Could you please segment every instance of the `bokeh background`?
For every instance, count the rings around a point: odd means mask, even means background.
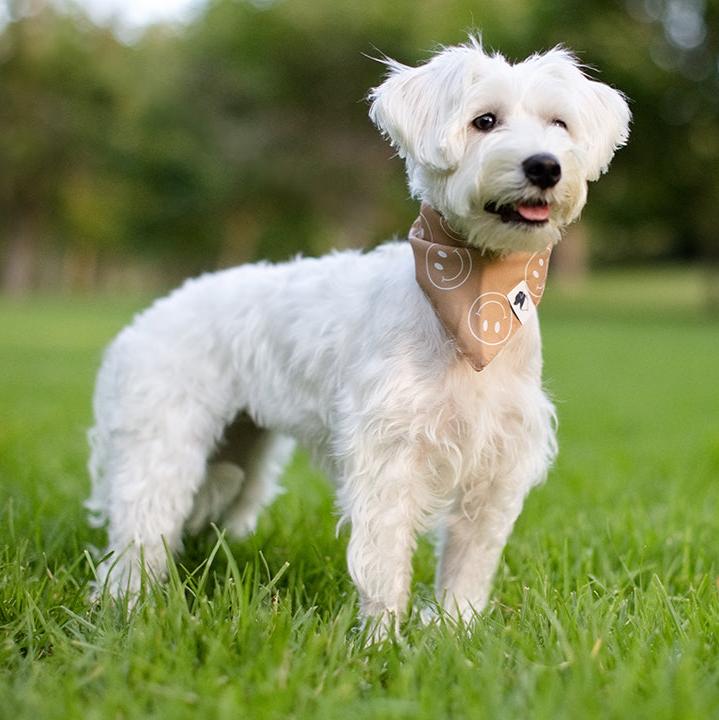
[[[408,198],[401,165],[367,119],[366,92],[381,79],[382,67],[370,57],[385,53],[409,64],[422,60],[439,44],[461,42],[469,31],[481,29],[486,45],[516,59],[563,42],[596,70],[596,77],[621,89],[630,97],[635,120],[629,146],[618,154],[609,175],[593,186],[582,222],[571,231],[558,260],[556,274],[579,283],[589,269],[644,264],[701,264],[702,302],[716,307],[719,209],[719,0],[502,0],[364,0],[222,0],[131,3],[6,0],[0,3],[0,292],[8,294],[157,292],[192,274],[259,258],[283,259],[299,251],[318,255],[331,247],[370,246],[407,229],[416,209]]]

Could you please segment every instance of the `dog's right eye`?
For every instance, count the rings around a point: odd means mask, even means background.
[[[485,113],[475,118],[472,122],[473,126],[479,130],[485,132],[493,129],[497,123],[497,118],[495,114],[491,113]]]

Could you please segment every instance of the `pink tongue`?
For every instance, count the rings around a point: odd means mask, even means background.
[[[519,204],[516,209],[519,214],[526,220],[531,221],[544,221],[548,219],[550,212],[549,205],[542,205],[540,206],[523,204]]]

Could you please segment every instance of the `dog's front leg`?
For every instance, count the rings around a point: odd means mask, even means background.
[[[441,541],[435,591],[438,600],[445,611],[451,616],[469,623],[485,608],[489,597],[492,581],[504,547],[521,510],[526,493],[532,484],[523,471],[527,468],[520,468],[491,482],[477,506],[463,505],[460,499],[447,518],[444,527]]]
[[[401,451],[393,454],[379,451],[368,455],[374,458],[376,466],[351,474],[341,487],[339,499],[345,514],[351,521],[351,535],[348,547],[348,568],[359,594],[361,616],[372,629],[371,640],[384,637],[393,625],[396,629],[408,603],[411,576],[412,556],[416,546],[416,535],[421,517],[421,511],[412,487],[417,480]]]

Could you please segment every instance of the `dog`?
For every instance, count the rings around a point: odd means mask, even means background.
[[[158,581],[166,575],[166,550],[181,552],[183,532],[197,533],[214,521],[238,538],[252,531],[261,510],[277,494],[279,478],[298,441],[336,484],[340,523],[350,524],[347,565],[358,593],[361,617],[386,630],[397,624],[409,605],[412,557],[418,534],[433,528],[438,533],[437,604],[449,617],[469,623],[487,605],[494,571],[529,490],[545,478],[557,452],[554,407],[542,388],[540,335],[536,309],[550,250],[587,202],[587,183],[598,179],[629,135],[630,111],[622,93],[587,76],[571,52],[559,47],[512,65],[502,55],[485,53],[479,39],[471,37],[466,44],[441,49],[422,65],[413,68],[386,58],[387,78],[369,93],[370,117],[405,162],[409,188],[423,208],[408,241],[391,241],[367,253],[352,250],[277,264],[257,263],[194,278],[139,315],[107,348],[96,382],[90,463],[93,489],[87,504],[92,525],[108,525],[110,559],[99,565],[97,585],[113,596],[138,593],[143,569]],[[481,295],[446,312],[443,293],[464,279],[470,268],[480,268]],[[517,287],[497,290],[487,276],[492,267],[500,274],[518,257]],[[489,355],[474,355],[470,343],[493,350]]]

